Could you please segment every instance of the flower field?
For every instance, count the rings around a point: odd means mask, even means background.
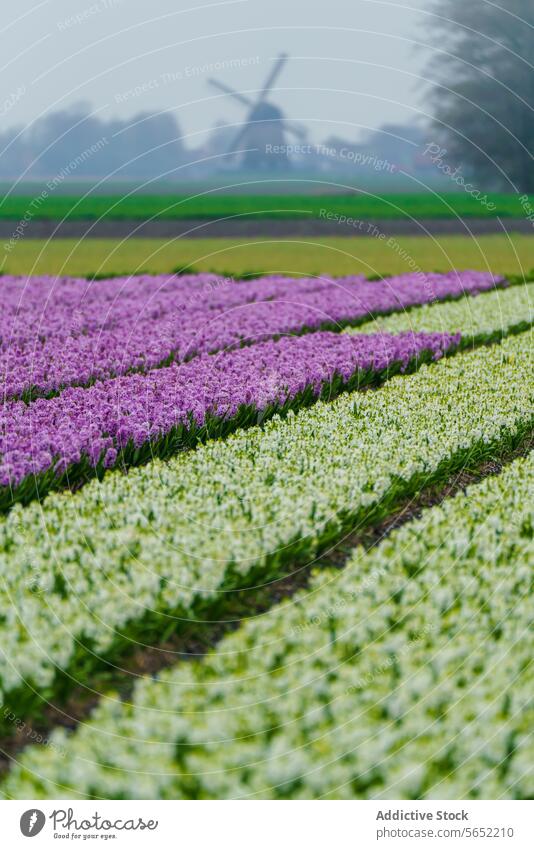
[[[371,552],[356,548],[342,572],[332,569],[317,573],[308,591],[275,608],[270,616],[248,622],[202,663],[180,665],[156,679],[140,681],[128,705],[111,696],[99,707],[91,721],[70,738],[63,732],[56,734],[56,749],[31,752],[7,783],[7,790],[24,798],[76,787],[80,796],[171,798],[299,797],[332,796],[463,798],[474,794],[495,799],[509,787],[512,795],[527,799],[532,789],[532,671],[530,594],[532,590],[532,516],[529,504],[534,466],[531,458],[516,461],[497,478],[490,478],[398,530]]]
[[[236,279],[209,274],[99,279],[2,277],[0,360],[5,389],[0,432],[0,729],[4,759],[0,790],[6,798],[531,798],[534,793],[532,724],[533,654],[530,601],[534,552],[532,429],[534,415],[533,322],[534,283],[460,270],[446,275],[418,273],[371,281],[362,276]]]
[[[387,285],[378,287],[364,278],[316,279],[265,278],[241,283],[209,274],[191,277],[133,278],[94,282],[71,280],[8,278],[4,280],[6,304],[0,327],[0,372],[4,379],[4,397],[27,399],[54,394],[66,387],[87,385],[109,377],[156,368],[163,365],[288,334],[360,323],[370,317],[435,301],[481,292],[506,281],[478,272],[455,275],[406,275],[389,279]]]

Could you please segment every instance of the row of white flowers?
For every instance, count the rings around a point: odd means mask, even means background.
[[[0,524],[0,702],[27,716],[47,698],[54,699],[59,680],[62,692],[79,677],[82,686],[93,669],[139,640],[145,642],[182,628],[185,618],[219,615],[231,601],[232,590],[278,578],[295,564],[304,563],[350,528],[376,520],[431,481],[445,479],[466,461],[472,465],[489,455],[494,447],[519,437],[531,423],[533,406],[532,331],[506,340],[500,345],[471,352],[421,368],[416,374],[394,378],[379,390],[342,396],[331,404],[320,402],[313,408],[210,443],[190,453],[94,481],[76,494],[51,494],[42,505],[17,506]]]
[[[532,454],[440,506],[426,510],[419,519],[405,525],[369,552],[356,548],[344,570],[331,569],[318,572],[309,588],[258,618],[248,621],[201,662],[179,664],[156,679],[140,680],[128,705],[112,693],[102,700],[93,718],[70,736],[63,730],[54,733],[52,746],[28,751],[3,788],[10,797],[198,798],[281,797],[477,798],[531,798],[534,745],[531,732],[534,671],[532,664],[531,615],[533,532],[532,486],[534,461]]]
[[[483,340],[501,332],[504,336],[515,328],[525,328],[532,325],[534,318],[534,282],[513,285],[507,289],[495,290],[478,295],[453,301],[431,303],[407,311],[379,317],[356,328],[350,328],[344,332],[352,334],[385,332],[395,334],[408,331],[421,332],[460,332],[465,339]]]

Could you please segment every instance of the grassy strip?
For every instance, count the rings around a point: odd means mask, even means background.
[[[258,269],[270,274],[317,276],[326,272],[335,277],[354,274],[389,276],[406,272],[416,268],[446,273],[458,268],[469,268],[507,275],[523,275],[534,266],[534,240],[527,234],[509,233],[505,235],[459,236],[396,236],[391,241],[359,236],[349,238],[341,233],[339,237],[290,239],[256,238],[247,240],[226,238],[198,239],[83,239],[21,240],[5,260],[2,270],[13,274],[53,274],[86,277],[89,268],[105,276],[125,269],[132,275],[139,269],[149,270],[151,274],[167,274],[180,263],[180,268],[189,264],[201,271],[224,268],[230,271],[232,277],[239,277],[243,269]]]
[[[113,693],[101,701],[93,717],[72,736],[56,730],[46,748],[29,750],[4,784],[4,794],[16,798],[237,798],[251,796],[263,798],[532,798],[530,773],[534,754],[531,731],[534,672],[530,639],[532,574],[527,565],[532,552],[533,513],[529,503],[534,468],[533,454],[403,527],[369,553],[355,549],[345,569],[318,572],[306,592],[242,626],[201,663],[179,665],[156,678],[138,681],[131,702],[123,705]]]
[[[224,195],[211,193],[206,195],[142,195],[129,197],[96,195],[80,198],[58,195],[48,197],[40,205],[38,218],[42,220],[113,220],[184,219],[207,220],[244,216],[260,219],[293,220],[313,217],[324,219],[328,212],[339,221],[339,216],[355,217],[359,219],[452,218],[512,217],[523,219],[525,214],[518,196],[514,194],[491,194],[487,197],[494,205],[493,210],[481,205],[477,200],[462,192],[441,195],[400,193],[374,197],[357,193],[317,195]],[[23,218],[28,208],[28,197],[12,195],[3,199],[0,208],[0,219],[17,221]]]
[[[403,332],[408,330],[445,332],[450,329],[462,332],[461,342],[447,351],[446,356],[454,355],[458,351],[496,342],[502,338],[528,330],[533,324],[534,283],[526,286],[479,294],[476,298],[463,298],[454,302],[443,301],[385,319],[379,323],[375,321],[363,325],[361,332]],[[290,411],[297,411],[313,405],[318,399],[311,387],[282,404],[272,403],[261,409],[251,405],[242,405],[232,418],[209,416],[203,426],[197,426],[191,416],[189,426],[177,425],[166,435],[137,447],[131,442],[122,448],[116,446],[118,453],[114,468],[125,470],[132,466],[142,465],[156,458],[165,459],[183,450],[189,450],[211,439],[225,438],[231,433],[270,419],[277,414],[285,418]],[[53,490],[78,489],[94,476],[101,480],[106,472],[103,454],[95,466],[87,457],[58,475],[53,468],[59,458],[54,458],[50,469],[38,475],[29,475],[14,489],[7,487],[0,488],[0,511],[6,512],[16,503],[28,504],[35,499],[42,499]],[[320,399],[331,400],[343,393],[380,385],[400,371],[401,363],[395,363],[380,371],[356,371],[347,382],[337,374],[323,384]],[[431,361],[432,354],[421,354],[407,366],[406,373],[413,373],[422,365]],[[495,327],[497,316],[501,326]]]
[[[331,404],[317,403],[313,408],[231,436],[224,442],[209,442],[195,452],[133,470],[127,476],[112,474],[75,494],[52,494],[43,505],[16,506],[0,526],[0,605],[5,617],[1,625],[0,681],[4,704],[16,705],[20,716],[37,716],[48,700],[66,701],[69,692],[108,663],[137,648],[137,642],[163,642],[192,619],[221,618],[229,594],[277,579],[298,565],[306,564],[345,534],[378,522],[427,486],[438,486],[464,467],[472,468],[521,444],[532,428],[532,332],[503,341],[502,345],[475,351],[422,368],[416,374],[391,379],[379,392],[341,396]],[[4,720],[3,734],[14,729]]]

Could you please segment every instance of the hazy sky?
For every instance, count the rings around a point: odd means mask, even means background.
[[[292,119],[307,123],[313,142],[334,134],[355,139],[361,131],[388,122],[411,122],[425,114],[422,93],[424,64],[430,53],[424,46],[430,24],[431,0],[321,0],[196,0],[20,0],[3,8],[1,28],[3,92],[1,106],[2,127],[28,123],[50,111],[66,108],[82,100],[103,117],[128,119],[143,111],[172,110],[178,119],[186,145],[195,147],[218,119],[239,123],[245,115],[242,105],[210,89],[206,82],[210,75],[251,96],[261,87],[278,53],[285,50],[291,57],[276,83],[271,99]]]

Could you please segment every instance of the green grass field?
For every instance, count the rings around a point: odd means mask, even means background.
[[[33,198],[27,195],[5,196],[0,203],[0,219],[21,220],[29,213],[32,218],[58,220],[134,219],[139,220],[158,219],[220,219],[247,216],[272,219],[321,218],[330,213],[335,216],[342,215],[359,219],[442,218],[523,217],[524,213],[517,195],[490,194],[487,199],[495,204],[495,210],[491,210],[485,205],[465,192],[412,194],[407,193],[374,195],[356,190],[343,194],[313,195],[225,195],[214,191],[197,195],[160,195],[102,196],[91,194],[84,198],[59,194],[44,187]]]
[[[229,239],[159,240],[144,239],[116,240],[20,240],[12,252],[4,256],[1,272],[16,274],[57,274],[86,276],[142,272],[165,273],[191,265],[195,269],[237,274],[247,271],[292,274],[335,274],[363,273],[367,275],[403,273],[414,271],[448,271],[452,269],[476,269],[508,274],[527,274],[534,266],[534,240],[530,235],[484,235],[478,238],[466,236],[370,238],[253,239],[247,242]]]

